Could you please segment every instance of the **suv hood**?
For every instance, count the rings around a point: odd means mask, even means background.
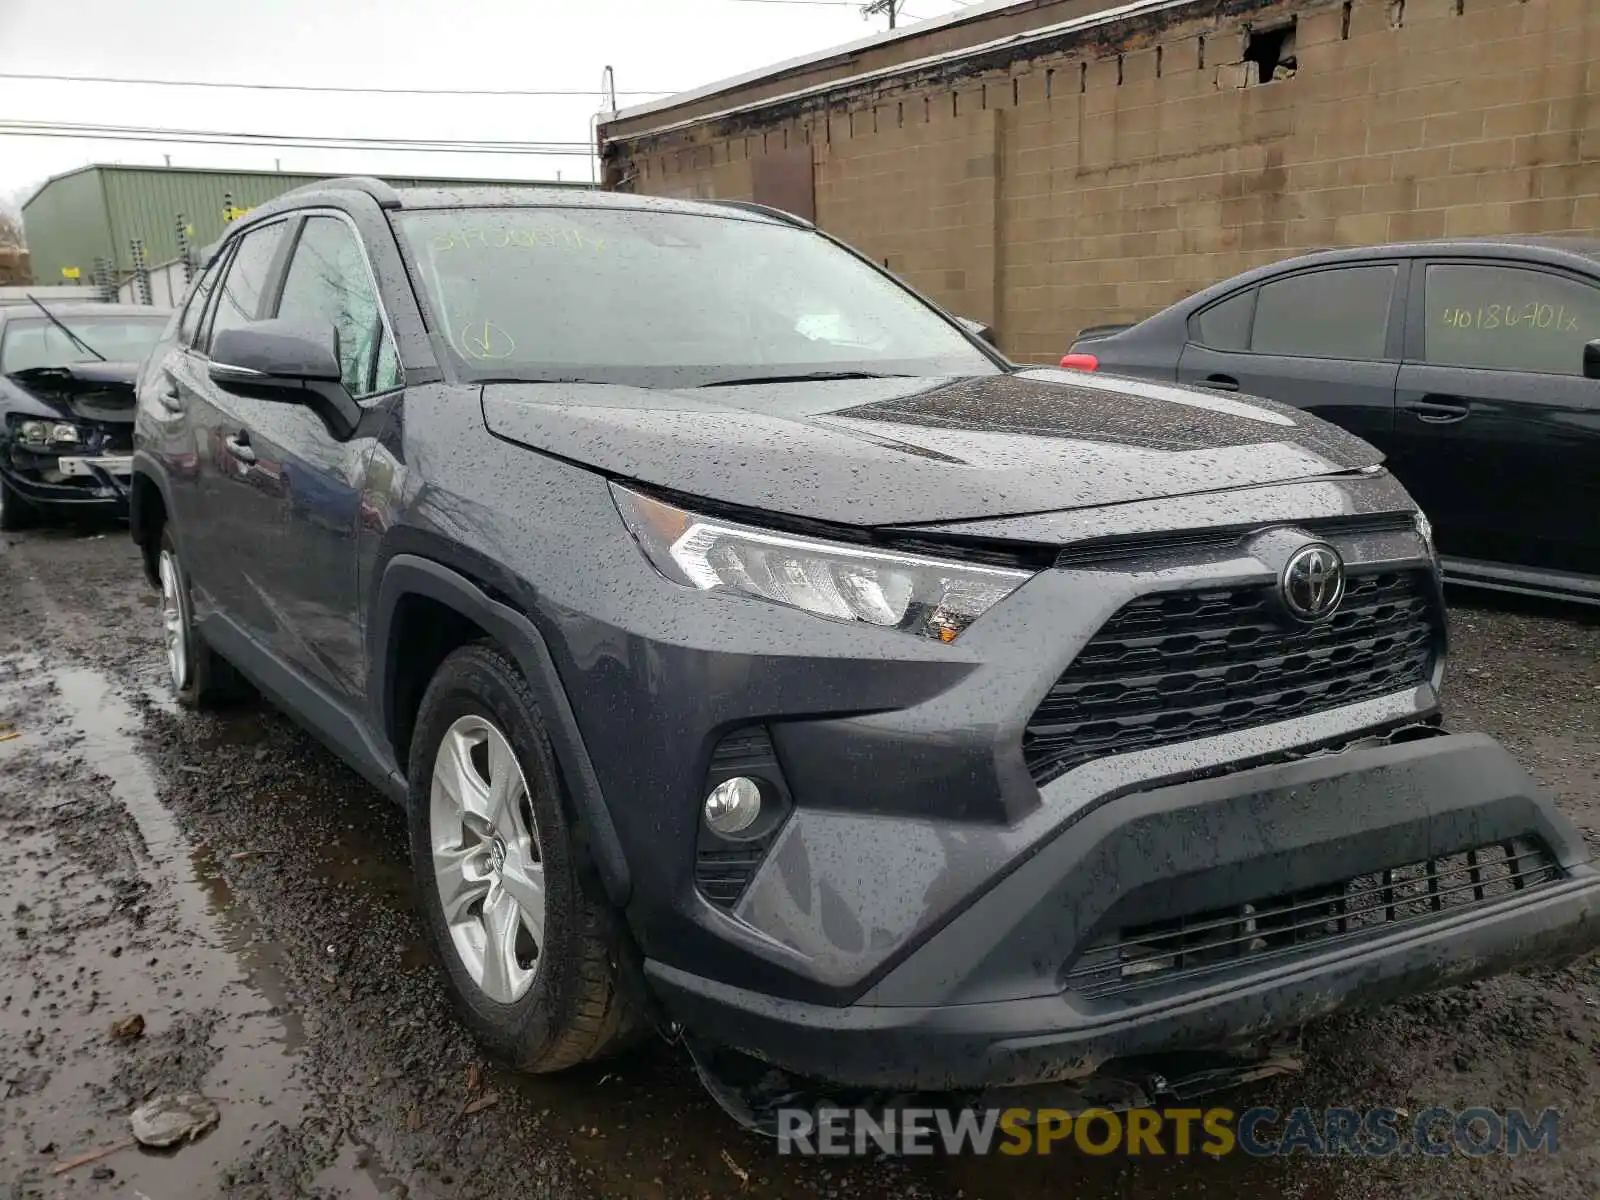
[[[501,383],[485,385],[482,402],[488,429],[499,437],[636,482],[728,504],[845,525],[925,524],[1089,507],[1283,482],[1356,470],[1382,461],[1374,447],[1323,421],[1275,402],[1042,367],[993,376],[848,380],[667,390],[605,384]]]

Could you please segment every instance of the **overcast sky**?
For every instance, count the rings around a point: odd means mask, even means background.
[[[552,0],[276,0],[234,5],[211,0],[0,0],[0,72],[328,86],[599,90],[603,67],[613,65],[619,92],[682,90],[881,31],[885,20],[860,16],[860,3],[762,0]],[[0,78],[0,122],[35,121],[293,135],[587,142],[599,96],[457,97],[373,96],[33,81]],[[590,178],[588,158],[157,143],[11,136],[0,130],[0,197],[17,201],[45,178],[91,162],[147,163],[271,170],[523,178]],[[903,27],[971,5],[972,0],[907,0]],[[648,99],[623,95],[622,108]]]

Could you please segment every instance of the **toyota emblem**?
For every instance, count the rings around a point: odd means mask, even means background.
[[[1292,555],[1285,566],[1280,581],[1280,593],[1284,606],[1292,616],[1301,621],[1314,622],[1328,619],[1338,608],[1345,592],[1345,574],[1344,563],[1338,551],[1330,545],[1318,543],[1304,546]]]

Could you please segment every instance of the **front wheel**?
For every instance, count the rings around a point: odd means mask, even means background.
[[[453,1000],[473,1034],[494,1056],[523,1071],[552,1072],[614,1052],[628,1043],[640,1024],[636,1007],[620,988],[625,941],[609,906],[583,892],[559,776],[537,704],[516,666],[495,647],[477,643],[452,652],[436,673],[421,702],[411,749],[409,801],[412,853],[421,895],[421,915]]]

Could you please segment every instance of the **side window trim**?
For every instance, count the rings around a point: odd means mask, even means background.
[[[375,273],[364,237],[354,220],[346,213],[336,208],[315,207],[298,210],[296,215],[302,218],[292,234],[292,244],[276,269],[271,306],[267,310],[273,317],[277,316],[293,253],[297,249],[308,218],[315,216],[331,217],[343,223],[353,238],[371,287],[384,335],[393,347],[400,379],[395,387],[354,397],[360,402],[404,388],[405,369],[399,358],[399,344]]]
[[[1600,289],[1600,279],[1561,265],[1534,260],[1492,256],[1440,255],[1413,259],[1417,284],[1411,291],[1408,300],[1402,362],[1409,365],[1432,366],[1426,359],[1426,273],[1430,266],[1469,266],[1533,272]],[[1448,367],[1455,370],[1498,370],[1486,367]],[[1528,371],[1506,371],[1510,373],[1544,376],[1548,373]],[[1553,378],[1563,378],[1558,375],[1548,375]]]

